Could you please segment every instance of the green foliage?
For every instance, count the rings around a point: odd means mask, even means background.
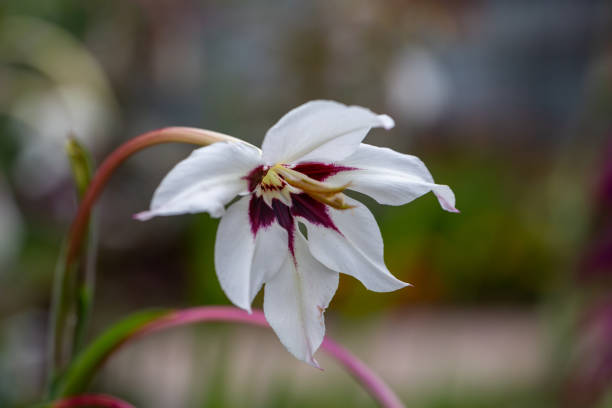
[[[67,249],[67,244],[62,245],[56,266],[54,280],[53,294],[50,319],[52,331],[50,336],[48,356],[49,360],[49,379],[50,385],[64,365],[81,346],[84,341],[87,325],[92,306],[95,275],[94,271],[96,254],[95,217],[92,215],[87,236],[87,245],[83,245],[79,262],[70,265],[66,263]],[[92,178],[93,170],[89,153],[75,138],[71,137],[66,144],[66,152],[72,172],[76,191],[80,201],[85,194]],[[73,328],[67,323],[71,314],[76,315],[76,324]]]
[[[187,287],[189,302],[195,305],[208,304],[230,304],[220,287],[217,280],[214,265],[214,245],[218,220],[212,218],[206,214],[198,214],[193,217],[193,221],[188,232],[188,242],[187,240],[189,258],[188,271],[188,279],[189,283]]]
[[[70,137],[66,143],[66,151],[72,172],[73,178],[78,195],[81,199],[83,197],[90,183],[92,177],[93,169],[91,158],[85,147],[81,144],[74,137]]]
[[[164,308],[163,310],[149,310],[136,313],[122,320],[108,329],[75,358],[73,362],[59,380],[53,387],[51,394],[51,398],[58,398],[77,394],[84,391],[92,379],[96,371],[109,355],[118,347],[146,325],[156,319],[159,318],[170,312]]]
[[[547,219],[536,215],[545,212],[545,204],[540,195],[532,193],[521,180],[522,175],[494,161],[475,159],[449,163],[437,173],[439,182],[451,184],[458,199],[457,206],[462,212],[456,215],[440,211],[434,196],[430,194],[404,207],[396,208],[384,208],[379,217],[384,240],[388,265],[392,271],[418,288],[422,301],[466,302],[532,302],[541,298],[553,282],[553,272],[557,263],[554,246],[549,237]],[[531,177],[543,177],[536,174]]]

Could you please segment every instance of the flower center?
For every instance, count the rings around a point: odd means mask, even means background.
[[[316,200],[337,209],[347,209],[353,207],[345,203],[345,196],[342,192],[349,186],[349,183],[340,186],[334,185],[316,180],[284,164],[276,164],[269,167],[261,167],[253,171],[247,178],[251,190],[259,197],[263,197],[267,204],[271,206],[274,199],[278,199],[287,205],[291,206],[291,194],[297,194],[304,193]]]
[[[260,186],[264,191],[268,190],[272,190],[274,189],[279,190],[285,187],[287,183],[284,181],[276,170],[277,165],[270,168],[261,179]]]
[[[300,190],[316,200],[337,209],[345,209],[354,208],[345,202],[345,196],[342,192],[351,184],[349,183],[339,186],[335,186],[331,184],[318,181],[302,173],[283,165],[275,165],[276,171],[289,185]]]

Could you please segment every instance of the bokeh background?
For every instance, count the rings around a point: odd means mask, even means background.
[[[267,129],[288,110],[308,100],[324,98],[365,106],[395,118],[397,125],[391,132],[372,131],[366,142],[421,156],[438,182],[453,187],[461,215],[443,213],[431,193],[404,207],[382,207],[369,200],[385,240],[385,259],[392,273],[415,287],[388,294],[373,293],[344,275],[327,315],[328,333],[372,366],[411,407],[611,407],[608,385],[612,379],[612,216],[612,4],[607,1],[476,1],[304,1],[104,0],[2,0],[0,7],[0,406],[22,406],[40,399],[44,384],[45,348],[52,276],[60,247],[76,208],[76,197],[64,146],[71,133],[89,149],[97,164],[120,143],[142,132],[169,125],[197,126],[225,132],[259,145]],[[142,407],[303,406],[374,406],[372,400],[331,360],[320,354],[323,373],[292,359],[270,331],[226,325],[211,325],[173,330],[133,344],[108,361],[91,390],[116,394]],[[100,202],[98,276],[91,337],[128,313],[145,307],[227,304],[213,271],[213,244],[218,221],[204,215],[163,218],[140,224],[130,216],[146,207],[163,174],[190,152],[190,146],[164,145],[139,153],[115,174]]]

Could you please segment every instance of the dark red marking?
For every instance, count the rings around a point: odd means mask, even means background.
[[[250,222],[251,230],[255,237],[260,228],[265,228],[272,224],[275,218],[275,214],[273,210],[266,204],[262,197],[257,197],[254,193],[251,197],[249,204],[249,218]]]
[[[274,191],[274,190],[278,191],[282,190],[287,183],[282,179],[280,179],[280,185],[271,185],[263,183],[260,184],[260,186],[261,190],[265,192],[270,191]]]
[[[258,197],[252,194],[249,204],[249,218],[251,230],[255,237],[259,230],[268,227],[276,220],[282,228],[286,230],[288,234],[288,247],[293,256],[294,254],[294,245],[295,223],[294,218],[289,207],[275,198],[272,202],[272,207],[268,206],[262,197]]]
[[[303,193],[299,194],[291,194],[292,202],[292,206],[291,211],[294,216],[302,217],[313,224],[329,228],[339,232],[329,215],[327,206],[324,204]]]
[[[309,177],[318,181],[323,181],[328,178],[340,172],[345,171],[356,170],[356,168],[344,166],[340,166],[333,164],[328,163],[312,162],[304,162],[296,165],[292,169],[301,173]]]
[[[294,258],[295,221],[294,217],[301,217],[313,224],[332,229],[339,232],[329,215],[327,206],[304,193],[299,194],[292,194],[292,204],[291,208],[276,199],[272,199],[272,207],[268,206],[262,198],[253,194],[249,203],[249,218],[252,233],[255,237],[259,229],[269,227],[275,220],[288,232],[288,247]],[[297,165],[292,169],[318,181],[322,181],[342,171],[356,170],[355,168],[315,162],[305,162]],[[254,191],[265,175],[267,170],[264,166],[258,166],[245,177],[250,192]],[[267,191],[278,187],[261,185],[262,190]]]
[[[281,226],[287,231],[288,235],[288,247],[292,255],[295,257],[294,246],[295,221],[288,206],[276,199],[275,198],[272,202],[274,212],[277,220]]]
[[[264,169],[264,166],[259,166],[254,169],[246,176],[242,177],[247,180],[248,184],[248,188],[250,192],[253,192],[262,179],[268,171]]]

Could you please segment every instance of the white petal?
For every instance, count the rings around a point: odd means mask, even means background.
[[[448,186],[435,184],[433,178],[423,162],[418,157],[399,153],[388,148],[381,148],[366,144],[361,144],[355,153],[337,164],[344,166],[357,168],[361,170],[342,172],[328,179],[327,182],[341,184],[350,182],[349,188],[370,196],[380,203],[388,205],[401,205],[409,202],[431,191],[436,195],[443,209],[452,212],[459,212],[455,207],[455,197],[452,191]]]
[[[308,244],[312,254],[322,263],[331,269],[353,276],[362,282],[367,289],[379,292],[393,291],[409,285],[394,277],[388,270],[383,260],[383,243],[379,228],[372,214],[364,205],[353,199],[347,199],[347,203],[356,207],[345,210],[328,209],[331,218],[339,232],[327,227],[316,225],[304,220],[308,233]]]
[[[352,154],[371,128],[376,127],[392,128],[394,124],[393,120],[387,115],[378,115],[365,108],[357,106],[347,106],[337,102],[317,100],[306,103],[292,110],[284,116],[268,131],[262,144],[263,156],[264,161],[269,164],[284,163],[289,163],[297,161],[333,161],[340,160]]]
[[[279,273],[265,285],[264,310],[266,318],[284,346],[296,357],[314,366],[319,367],[313,356],[323,340],[325,331],[324,312],[337,289],[339,277],[337,273],[320,264],[309,252],[303,236],[298,231],[295,242],[295,264],[293,256],[288,256]]]
[[[275,222],[268,227],[259,229],[255,238],[250,226],[248,213],[250,194],[231,205],[221,220],[217,232],[215,247],[215,269],[222,288],[230,300],[236,305],[250,312],[252,301],[264,282],[274,277],[281,267],[288,252],[287,245],[288,240],[286,231]]]
[[[217,143],[197,149],[187,158],[177,164],[166,176],[156,190],[151,203],[150,210],[136,215],[137,219],[146,220],[155,216],[207,212],[214,217],[220,217],[224,211],[224,206],[238,194],[244,193],[247,189],[247,181],[242,178],[261,163],[261,153],[256,147],[243,143]]]

